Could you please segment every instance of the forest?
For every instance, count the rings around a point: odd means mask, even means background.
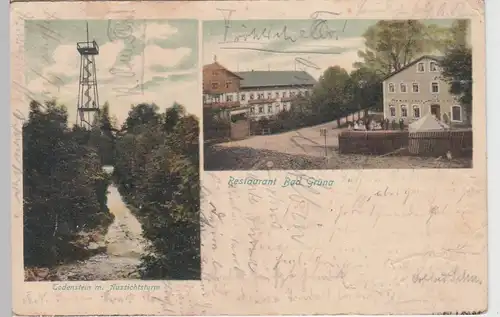
[[[292,110],[282,112],[272,120],[265,120],[258,125],[265,125],[275,132],[280,132],[336,120],[354,112],[366,109],[382,111],[382,81],[388,75],[402,68],[423,55],[439,55],[445,58],[441,61],[442,75],[445,80],[451,83],[451,93],[458,96],[468,113],[472,115],[472,49],[467,41],[470,20],[456,20],[448,27],[425,23],[420,20],[382,20],[367,29],[363,35],[365,48],[358,51],[359,62],[354,63],[351,73],[339,66],[332,66],[325,70],[310,96],[297,98],[292,104]],[[207,110],[204,114],[204,123],[205,135],[216,138],[228,134],[229,123]]]
[[[143,235],[148,244],[139,268],[141,279],[200,279],[200,202],[198,130],[199,126],[198,118],[188,114],[181,105],[175,104],[161,114],[156,104],[140,104],[132,107],[126,120],[120,128],[110,116],[108,103],[104,105],[96,116],[91,128],[69,127],[67,109],[55,101],[40,103],[33,100],[30,104],[30,113],[23,126],[23,161],[24,259],[25,267],[52,267],[88,257],[85,237],[89,234],[104,235],[114,219],[107,206],[108,186],[113,182],[130,209],[142,225]],[[112,176],[102,170],[105,165],[115,166]]]

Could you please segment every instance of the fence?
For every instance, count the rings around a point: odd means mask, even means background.
[[[415,132],[401,131],[345,131],[339,134],[338,138],[339,142],[339,152],[343,154],[364,154],[381,155],[386,154],[400,150],[402,154],[425,156],[441,156],[450,151],[454,157],[465,156],[469,155],[472,151],[472,130],[455,130],[451,131]]]
[[[340,133],[338,137],[339,143],[339,151],[343,154],[374,154],[379,155],[389,153],[401,148],[404,148],[408,146],[408,131],[345,131]]]
[[[413,155],[424,156],[441,156],[445,154],[449,151],[454,157],[459,156],[464,156],[470,154],[472,151],[472,130],[454,130],[450,131],[422,132],[409,132],[409,139],[408,152]]]

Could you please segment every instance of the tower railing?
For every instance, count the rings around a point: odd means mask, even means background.
[[[80,55],[80,69],[79,84],[77,104],[77,124],[82,127],[86,127],[90,128],[92,124],[94,116],[100,109],[97,82],[97,72],[95,62],[95,56],[99,54],[99,46],[95,40],[91,41],[89,40],[88,27],[87,23],[87,41],[83,42],[77,42],[77,50]]]

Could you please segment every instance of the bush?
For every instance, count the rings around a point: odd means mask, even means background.
[[[67,126],[67,114],[65,109],[54,102],[47,103],[43,106],[36,102],[31,102],[29,118],[23,126],[23,165],[24,217],[24,258],[26,266],[49,266],[81,257],[84,247],[77,244],[79,234],[84,231],[105,230],[114,219],[107,209],[107,190],[110,180],[107,174],[103,171],[99,156],[96,149],[88,145],[89,132],[78,129],[69,130]]]
[[[170,118],[177,117],[166,124],[162,116],[158,124],[152,123],[144,124],[120,138],[117,144],[115,175],[121,193],[132,206],[132,210],[142,224],[144,237],[150,242],[146,253],[142,258],[140,270],[143,279],[199,279],[201,272],[200,245],[200,189],[199,166],[199,123],[196,117],[185,114],[183,108],[177,107],[178,116],[173,116],[169,108]]]

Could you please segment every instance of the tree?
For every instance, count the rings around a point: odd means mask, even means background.
[[[147,252],[143,255],[140,270],[143,279],[199,279],[201,267],[200,250],[200,190],[199,167],[199,125],[197,117],[187,114],[182,106],[176,104],[165,111],[165,115],[158,115],[156,106],[138,105],[139,109],[133,108],[127,119],[127,131],[117,142],[117,158],[115,168],[115,174],[120,192],[127,202],[133,206],[132,210],[142,225],[144,237],[149,241]]]
[[[445,54],[444,58],[440,63],[443,78],[450,84],[450,93],[459,97],[460,102],[464,107],[470,122],[472,118],[472,50],[469,45],[467,36],[468,32],[469,22],[465,20],[457,20],[452,26],[452,31],[454,42],[450,45]]]
[[[349,108],[352,103],[353,93],[350,78],[346,70],[338,66],[330,67],[323,73],[314,89],[312,99],[311,98],[313,112],[318,113],[326,119],[331,120],[335,118],[339,121],[341,116],[347,113]]]
[[[126,120],[124,126],[127,130],[132,131],[137,127],[147,124],[152,124],[154,125],[160,122],[161,117],[158,113],[158,106],[154,104],[143,103],[132,107]]]
[[[381,76],[369,68],[364,67],[352,71],[350,75],[350,80],[353,92],[353,104],[352,110],[360,109],[373,108],[378,110],[382,110],[382,101],[383,97],[382,90],[382,80]]]
[[[78,128],[71,130],[67,127],[67,113],[64,106],[57,105],[55,101],[48,102],[43,105],[33,100],[30,105],[30,113],[27,121],[23,126],[23,183],[24,253],[25,265],[30,266],[52,265],[82,256],[85,246],[78,246],[79,234],[85,231],[106,230],[113,218],[106,206],[106,196],[109,179],[103,170],[96,150],[84,143],[89,132]]]
[[[102,164],[107,165],[114,165],[115,140],[115,136],[113,135],[113,131],[116,130],[114,126],[110,117],[109,110],[109,105],[107,101],[99,111],[95,117],[92,125],[90,139],[90,144],[96,148],[99,154]]]
[[[171,107],[166,109],[165,114],[165,130],[168,132],[172,131],[180,119],[181,116],[185,114],[185,110],[180,104],[174,103],[175,104]]]
[[[436,47],[439,40],[434,40],[433,35],[442,30],[434,26],[428,27],[418,20],[381,20],[369,28],[363,35],[366,47],[364,51],[358,51],[358,56],[364,61],[353,64],[357,68],[368,68],[378,73],[383,76],[387,75],[402,68],[415,59],[427,52],[432,52]]]

